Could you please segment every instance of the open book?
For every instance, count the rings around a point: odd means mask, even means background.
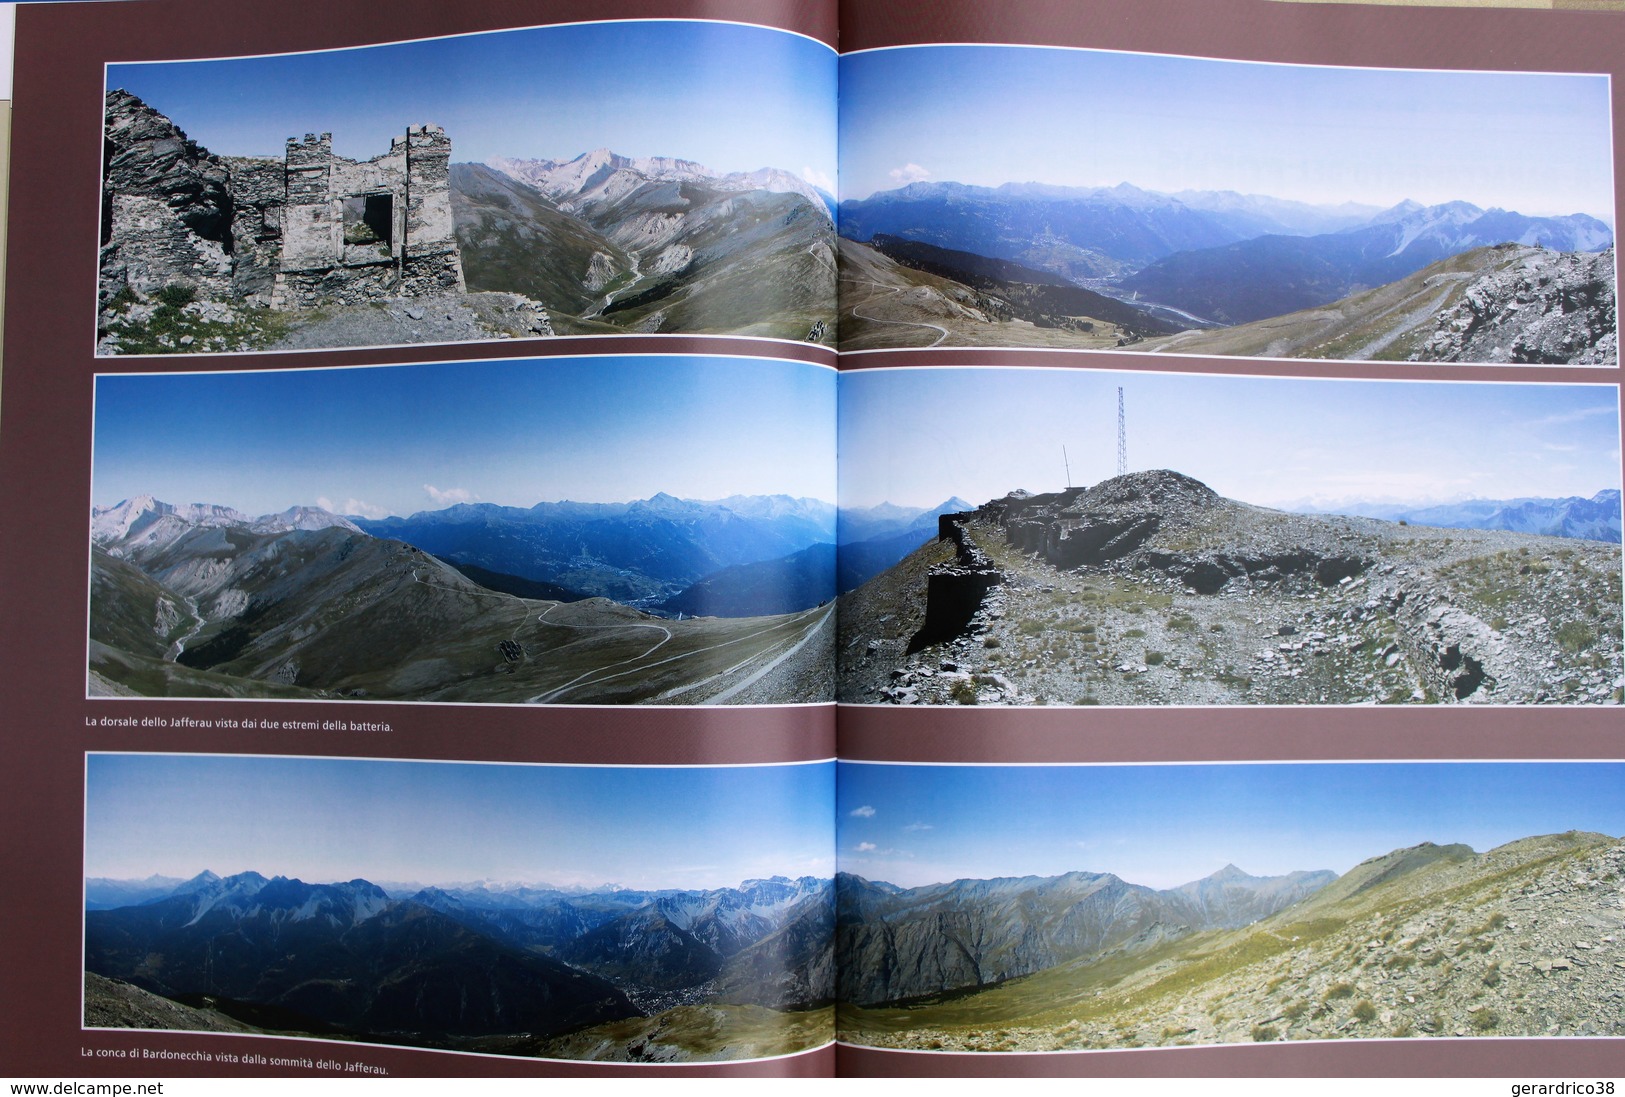
[[[227,28],[202,0],[27,7],[19,14],[3,448],[10,766],[7,872],[33,900],[7,936],[7,986],[41,1006],[4,1037],[19,1073],[523,1074],[684,1066],[757,1073],[1617,1073],[1625,974],[1625,791],[1614,101],[1625,15],[1195,0],[1096,0],[1043,14],[954,5],[946,22],[854,4],[777,17],[632,3],[577,13],[481,1],[408,19],[362,0],[239,6]]]

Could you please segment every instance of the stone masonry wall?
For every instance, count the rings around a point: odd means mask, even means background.
[[[171,286],[190,286],[204,298],[279,308],[307,308],[333,303],[351,304],[385,298],[467,293],[449,201],[451,141],[438,125],[409,126],[379,158],[358,162],[333,155],[330,133],[288,140],[283,159],[220,157],[195,144],[169,119],[126,91],[106,94],[103,237],[100,260],[99,302],[105,310],[130,290],[144,298]]]
[[[438,126],[414,126],[393,141],[390,152],[361,163],[333,155],[329,133],[288,140],[286,150],[286,204],[282,219],[281,256],[274,297],[277,307],[313,307],[332,302],[351,304],[385,297],[467,292],[453,229],[449,182],[450,140]]]

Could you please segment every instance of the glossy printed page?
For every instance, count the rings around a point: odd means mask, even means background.
[[[616,356],[437,363],[350,369],[103,375],[97,379],[90,535],[88,696],[579,705],[807,704],[832,700],[835,507],[835,370],[807,363],[749,358]]]
[[[1302,1042],[1618,1035],[1620,1019],[1608,1003],[1620,987],[1619,876],[1625,869],[1625,774],[1618,763],[1433,763],[972,766],[840,765],[840,960],[848,976],[840,1017],[842,1041],[877,1048],[981,1053],[1012,1061],[1017,1053]]]
[[[1013,347],[1187,355],[1452,363],[1615,364],[1612,101],[1608,75],[1265,63],[1135,52],[998,45],[941,45],[859,52],[842,57],[842,350],[928,347]]]
[[[642,20],[572,24],[415,40],[345,50],[107,65],[97,354],[121,356],[244,352],[622,334],[717,334],[834,344],[835,55],[821,42],[780,30],[722,22]]]
[[[865,370],[843,376],[841,426],[843,529],[869,532],[859,518],[922,515],[906,527],[843,543],[838,699],[847,703],[905,705],[1618,705],[1623,670],[1618,386],[1318,379],[1007,368]]]
[[[668,1063],[763,1059],[819,1048],[833,1040],[833,763],[756,767],[591,767],[392,760],[109,753],[86,758],[84,1027],[305,1038],[278,1048],[288,1067],[320,1070],[315,1060],[342,1060],[348,1073],[387,1074],[367,1045],[446,1050],[512,1059]],[[246,1049],[240,1041],[214,1043],[211,1055],[230,1065]],[[673,820],[670,803],[697,805]]]
[[[834,343],[835,16],[830,6],[579,0],[391,6],[363,0],[263,4],[145,0],[28,6],[18,15],[18,97],[0,494],[33,518],[2,530],[6,614],[39,627],[0,636],[10,764],[0,814],[31,841],[6,851],[7,873],[43,899],[5,934],[6,986],[38,1007],[0,1036],[0,1060],[16,1074],[234,1077],[650,1075],[828,1076],[833,1070],[832,828],[836,357]]]

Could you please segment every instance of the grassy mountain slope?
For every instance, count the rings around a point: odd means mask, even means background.
[[[598,300],[605,285],[627,276],[635,262],[618,246],[610,242],[593,227],[561,210],[536,189],[480,164],[462,163],[451,166],[451,190],[454,224],[469,290],[518,292],[546,304],[551,313],[569,315],[584,313]]]
[[[133,583],[126,563],[99,552],[93,562],[92,621],[108,620],[91,647],[90,670],[107,684],[147,696],[302,696],[506,702],[557,701],[589,703],[694,702],[751,681],[779,700],[817,700],[774,675],[776,666],[819,634],[829,610],[725,620],[663,622],[599,597],[566,603],[529,599],[486,589],[432,556],[402,543],[337,529],[268,535],[234,529],[200,531],[144,562],[153,584]],[[139,628],[167,601],[182,602],[190,596],[209,619],[175,658],[162,656]],[[121,637],[133,630],[140,650],[122,650]]]
[[[840,242],[841,270],[841,350],[846,351],[933,346],[1028,346],[1107,350],[1134,336],[1130,330],[1095,314],[1106,310],[1076,299],[1063,287],[1008,283],[1009,299],[993,289],[980,289],[943,275],[941,268],[913,269],[872,247],[843,238]],[[1061,315],[1045,311],[1045,305]]]
[[[1517,841],[1480,855],[1454,846],[1399,850],[1364,863],[1321,892],[1255,924],[1061,966],[984,991],[907,1008],[842,1009],[843,1038],[877,1046],[969,1051],[1090,1049],[1337,1038],[1400,1038],[1426,1036],[1625,1035],[1625,1020],[1616,1007],[1625,957],[1619,931],[1619,881],[1625,872],[1625,845],[1606,835],[1571,833]]]

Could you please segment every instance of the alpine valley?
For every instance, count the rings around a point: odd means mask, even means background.
[[[525,703],[787,703],[826,700],[832,693],[835,509],[827,503],[784,496],[736,496],[706,503],[658,495],[632,503],[542,503],[528,509],[475,503],[375,521],[304,506],[257,518],[218,505],[171,505],[143,495],[92,512],[89,691],[101,695],[322,698]]]
[[[387,885],[361,879],[320,884],[248,871],[225,877],[207,871],[162,890],[148,881],[87,880],[85,1022],[90,1027],[277,1033],[546,1058],[671,1062],[764,1057],[816,1047],[832,1040],[834,884],[829,879],[772,877],[712,890],[561,889],[539,884]]]
[[[1407,201],[1385,209],[1351,203],[1326,207],[1226,191],[1152,192],[1127,184],[1089,188],[1013,183],[992,187],[947,183],[915,183],[840,204],[843,351],[936,345],[1065,347],[1251,356],[1467,362],[1611,364],[1617,361],[1613,230],[1590,215],[1532,216],[1455,201],[1426,206]]]

